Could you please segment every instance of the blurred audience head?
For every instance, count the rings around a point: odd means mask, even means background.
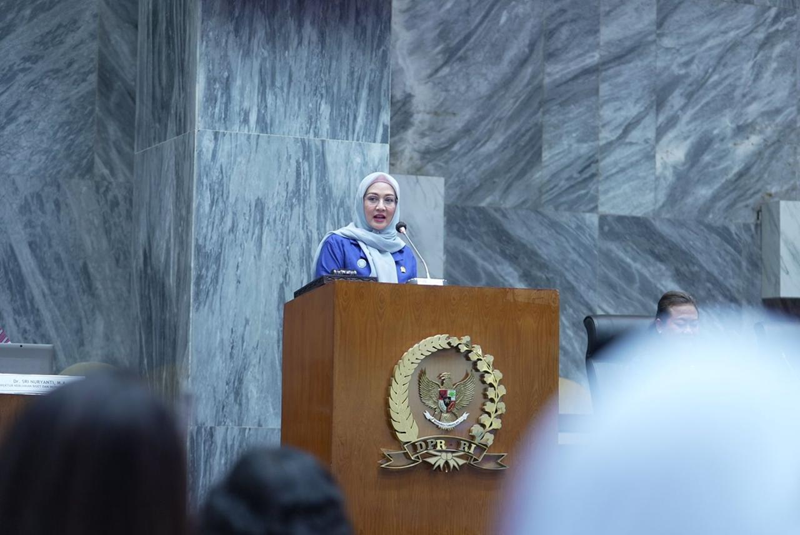
[[[654,325],[656,330],[659,334],[672,335],[696,335],[699,330],[699,315],[695,299],[687,293],[679,291],[668,291],[659,300]]]
[[[682,359],[665,359],[674,352],[669,339],[649,339],[650,351],[671,365],[648,368],[633,380],[618,382],[600,414],[593,416],[580,445],[558,446],[552,434],[535,433],[525,452],[520,452],[515,482],[509,490],[502,533],[549,535],[703,534],[750,535],[793,533],[800,529],[800,390],[797,379],[758,355],[749,347],[722,335],[697,338]]]
[[[311,456],[300,451],[287,448],[275,449],[255,449],[244,455],[220,484],[211,490],[201,513],[200,530],[201,535],[310,535],[314,534],[349,535],[352,531],[346,512],[343,496],[332,476]]]
[[[105,373],[69,384],[31,403],[2,441],[0,457],[0,532],[18,535],[69,535],[102,534],[129,535],[183,535],[187,533],[186,502],[186,469],[183,441],[170,410],[134,377],[117,373]]]

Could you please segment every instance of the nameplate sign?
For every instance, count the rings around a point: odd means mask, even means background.
[[[26,374],[6,374],[0,373],[0,394],[37,395],[41,395],[46,394],[64,385],[83,379],[83,377],[77,376],[42,375]]]

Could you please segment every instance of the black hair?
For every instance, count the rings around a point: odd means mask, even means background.
[[[657,307],[656,318],[664,321],[669,318],[670,310],[672,307],[684,305],[691,305],[697,310],[697,305],[695,299],[687,293],[680,291],[668,291],[659,299]]]
[[[21,416],[5,438],[0,449],[0,531],[17,535],[77,535],[94,534],[135,535],[184,535],[188,532],[186,508],[186,465],[183,438],[169,409],[134,377],[115,372],[101,374],[69,384],[33,402]]]
[[[227,477],[210,492],[200,515],[200,534],[205,535],[310,535],[315,534],[352,535],[352,529],[346,513],[344,498],[332,476],[311,455],[289,448],[252,450],[240,458]]]

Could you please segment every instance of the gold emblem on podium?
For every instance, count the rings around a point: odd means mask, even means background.
[[[403,449],[398,451],[383,449],[385,458],[380,461],[382,467],[388,469],[406,469],[426,461],[435,470],[449,471],[458,470],[466,464],[482,469],[499,470],[508,468],[502,462],[506,453],[487,453],[494,440],[494,432],[502,427],[500,416],[507,411],[502,399],[506,394],[505,386],[501,385],[502,373],[494,367],[494,356],[484,353],[479,345],[473,345],[469,336],[458,338],[444,334],[429,337],[412,346],[395,365],[388,398],[390,422]],[[414,412],[421,413],[423,425],[434,431],[433,435],[420,437],[420,428],[414,416]],[[419,367],[427,357],[432,357],[430,365]],[[456,382],[452,377],[463,377]],[[483,394],[475,399],[480,390]]]

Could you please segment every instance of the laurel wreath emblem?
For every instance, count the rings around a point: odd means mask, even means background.
[[[478,424],[472,426],[469,433],[478,443],[490,447],[495,439],[492,431],[502,428],[500,416],[506,412],[506,405],[501,400],[506,394],[505,386],[501,385],[502,373],[493,367],[494,356],[483,353],[480,345],[473,345],[469,336],[458,338],[443,334],[429,337],[412,346],[395,365],[389,392],[389,409],[392,425],[399,440],[404,443],[416,441],[419,437],[419,428],[411,412],[409,401],[409,385],[413,372],[424,358],[440,350],[455,348],[469,359],[480,373],[481,381],[487,385],[484,389],[485,401],[482,406],[482,413],[478,420]]]

